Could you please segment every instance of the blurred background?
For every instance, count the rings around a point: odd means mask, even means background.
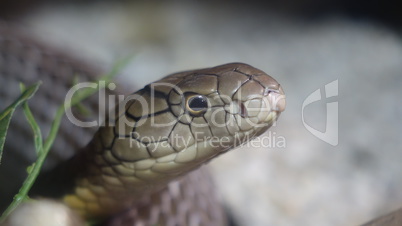
[[[287,96],[287,109],[259,147],[244,147],[231,152],[211,162],[214,178],[226,205],[239,225],[357,225],[402,206],[402,102],[402,41],[401,37],[402,15],[394,2],[374,0],[368,1],[305,0],[296,2],[290,1],[205,1],[106,1],[50,1],[6,0],[1,3],[0,18],[18,25],[26,33],[49,45],[81,57],[105,69],[110,68],[117,59],[132,54],[136,56],[120,77],[132,85],[133,91],[163,76],[176,71],[214,66],[230,62],[244,62],[261,69],[276,78],[283,87]],[[338,103],[338,137],[336,146],[324,142],[308,130],[305,125],[322,132],[326,131],[327,107],[330,103]],[[317,90],[321,90],[322,100],[307,105],[302,109],[303,103],[309,95]],[[324,86],[337,80],[337,96],[325,98]]]

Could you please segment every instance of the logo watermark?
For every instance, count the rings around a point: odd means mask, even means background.
[[[324,94],[325,92],[325,98],[322,98],[321,93],[321,89],[316,90],[307,97],[304,101],[302,105],[302,121],[305,128],[311,133],[318,138],[331,145],[334,146],[338,145],[338,102],[336,101],[326,103],[326,122],[325,131],[323,132],[313,128],[305,122],[304,113],[305,108],[309,105],[318,101],[332,97],[338,96],[338,80],[335,80],[325,85]]]
[[[128,96],[120,95],[107,95],[106,89],[113,91],[117,86],[113,83],[109,83],[107,86],[103,80],[98,83],[88,82],[79,83],[69,90],[64,101],[66,105],[71,102],[73,95],[81,89],[90,88],[95,89],[100,87],[98,95],[99,112],[98,119],[90,121],[83,121],[75,117],[70,108],[66,108],[66,114],[69,120],[74,124],[81,127],[94,127],[101,126],[102,120],[107,115],[113,119],[106,122],[111,126],[116,126],[122,130],[143,125],[147,120],[151,120],[150,124],[156,128],[173,126],[177,121],[171,121],[163,123],[155,121],[155,117],[149,115],[158,108],[153,100],[156,97],[155,90],[160,89],[171,89],[175,91],[180,100],[178,105],[182,108],[180,114],[184,115],[189,113],[185,111],[185,96],[183,91],[178,87],[169,83],[154,83],[149,86],[151,91],[148,98],[136,93]],[[261,127],[261,123],[246,116],[251,115],[258,115],[265,114],[266,117],[277,108],[276,106],[283,96],[278,99],[269,99],[265,97],[273,90],[265,90],[263,94],[258,94],[254,95],[247,101],[234,100],[229,96],[221,95],[208,98],[209,107],[211,107],[211,102],[218,102],[220,99],[226,103],[226,107],[215,109],[209,114],[206,123],[192,122],[194,127],[214,126],[218,128],[223,127],[235,127],[241,125],[248,125],[252,127]],[[307,106],[314,103],[338,96],[338,80],[335,80],[325,85],[324,89],[318,89],[308,95],[302,104],[301,112],[303,125],[314,136],[327,143],[334,146],[338,145],[338,101],[326,102],[326,123],[324,132],[314,128],[305,121],[305,110]],[[267,135],[255,139],[245,144],[249,145],[265,147],[285,147],[286,141],[284,137],[268,131]],[[116,116],[118,117],[124,114],[127,110],[126,105],[135,101],[139,107],[137,107],[139,118],[134,121],[121,116],[117,123],[119,125],[114,125]],[[222,115],[226,114],[237,115],[231,120],[222,120]],[[262,102],[256,108],[255,100]],[[118,102],[118,110],[112,110]],[[275,127],[275,119],[271,122]],[[125,130],[119,134],[127,134]],[[241,96],[241,92],[236,95]],[[179,114],[174,116],[179,118]]]
[[[240,132],[237,133],[232,136],[224,136],[220,137],[212,136],[207,136],[203,133],[197,132],[192,136],[184,137],[176,134],[170,137],[164,137],[144,136],[142,137],[134,132],[131,137],[121,138],[118,139],[130,139],[129,144],[130,148],[142,148],[144,143],[145,144],[153,143],[152,147],[148,147],[148,149],[151,153],[159,150],[160,149],[171,149],[173,145],[178,151],[182,150],[190,146],[195,145],[202,144],[202,146],[206,146],[214,148],[222,148],[224,149],[233,147],[260,148],[286,148],[286,140],[284,136],[279,135],[275,132],[269,131],[262,136],[255,137],[251,134],[244,134]]]

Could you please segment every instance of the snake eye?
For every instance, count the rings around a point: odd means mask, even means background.
[[[199,116],[206,112],[208,108],[208,102],[206,97],[202,95],[197,95],[197,94],[195,95],[191,95],[186,98],[186,107],[190,114],[194,116]]]

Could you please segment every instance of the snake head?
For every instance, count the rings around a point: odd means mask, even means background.
[[[178,122],[186,125],[190,128],[187,132],[176,133],[180,137],[193,137],[196,145],[202,145],[205,147],[198,149],[205,154],[197,153],[193,160],[207,159],[214,156],[213,152],[219,153],[232,148],[250,140],[266,131],[277,119],[282,111],[284,111],[286,105],[284,92],[282,88],[276,80],[262,71],[246,64],[240,63],[232,63],[211,68],[179,73],[166,78],[163,82],[169,81],[175,86],[166,93],[171,111],[178,118]]]
[[[183,174],[222,153],[250,140],[266,131],[276,120],[285,107],[285,96],[282,88],[276,80],[262,71],[246,64],[240,63],[232,63],[211,68],[175,73],[148,85],[144,89],[132,95],[135,97],[125,104],[125,113],[118,118],[113,133],[115,134],[114,139],[109,141],[111,156],[129,165],[137,171],[133,173],[141,178],[143,173],[150,171],[158,174],[175,176]],[[128,121],[131,125],[127,126]]]
[[[77,187],[97,196],[107,193],[111,198],[98,205],[102,211],[112,206],[116,210],[121,206],[127,206],[145,193],[153,192],[164,187],[171,181],[199,167],[214,157],[246,142],[265,132],[276,120],[285,107],[285,96],[282,88],[277,81],[262,71],[246,64],[238,63],[232,63],[211,68],[174,73],[146,86],[141,90],[131,95],[119,106],[122,110],[115,121],[115,125],[101,127],[90,144],[86,156],[92,163],[88,165],[87,179],[83,176]]]

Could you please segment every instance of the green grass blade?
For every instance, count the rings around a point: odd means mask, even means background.
[[[34,134],[34,144],[37,155],[39,155],[42,153],[43,149],[43,145],[42,134],[40,128],[35,119],[29,107],[28,102],[26,102],[22,105],[24,113],[27,120],[30,125],[32,130]]]
[[[23,201],[28,199],[27,195],[29,191],[33,185],[40,171],[42,164],[38,166],[39,161],[43,163],[46,157],[46,153],[43,149],[43,143],[41,131],[39,126],[34,118],[27,102],[23,102],[23,110],[27,120],[31,127],[33,131],[34,135],[34,142],[35,148],[38,158],[36,162],[27,168],[28,176],[24,182],[17,195],[15,195],[13,201],[4,212],[0,218],[0,223],[4,221],[9,214]]]
[[[9,125],[13,114],[16,108],[23,103],[29,99],[35,94],[38,89],[40,85],[40,82],[29,87],[9,106],[0,113],[0,165],[1,163],[2,155],[6,136]]]
[[[30,125],[34,135],[34,144],[36,153],[38,156],[41,152],[43,148],[43,144],[42,135],[40,128],[35,119],[30,109],[27,101],[25,101],[22,105],[24,113],[28,122]],[[25,88],[24,84],[21,83],[20,86],[21,92],[24,92],[26,88]]]
[[[65,103],[58,108],[47,138],[42,142],[40,129],[30,111],[28,104],[24,104],[24,112],[34,132],[35,145],[36,151],[38,154],[38,158],[35,163],[30,166],[28,170],[28,175],[18,193],[14,198],[13,202],[8,207],[0,217],[0,224],[4,221],[13,210],[23,201],[28,199],[28,193],[37,178],[48,153],[49,152],[58,132],[62,118],[66,110],[78,104],[104,87],[97,86],[97,89],[85,89],[79,90],[69,103]],[[106,85],[110,83],[113,78],[129,63],[132,57],[129,57],[117,62],[109,73],[99,79],[99,81],[104,81]]]

